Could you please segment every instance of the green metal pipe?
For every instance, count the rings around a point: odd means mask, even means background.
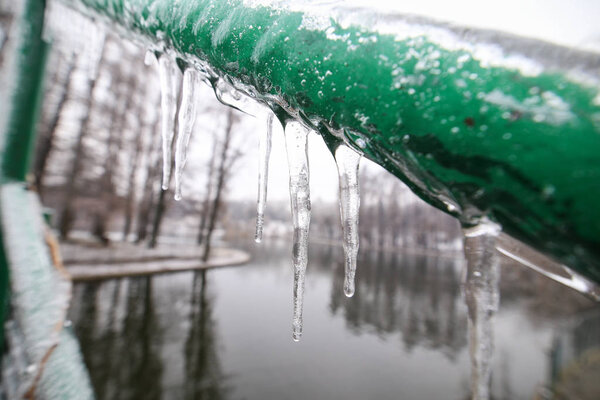
[[[47,46],[41,39],[45,2],[41,0],[29,0],[12,7],[15,9],[12,34],[8,35],[7,45],[4,49],[3,82],[0,95],[2,110],[0,117],[0,183],[17,180],[24,181],[29,165],[29,157],[35,134],[36,124],[40,106]],[[4,325],[9,306],[9,264],[6,254],[5,243],[8,233],[0,231],[0,324]],[[0,343],[4,343],[3,336],[4,330],[0,329]]]
[[[40,110],[46,61],[49,46],[42,40],[45,0],[28,0],[20,3],[21,7],[17,10],[16,21],[18,33],[11,39],[15,41],[15,52],[9,56],[10,65],[5,72],[8,87],[3,95],[4,126],[0,128],[2,133],[1,154],[1,173],[3,180],[11,180],[24,181],[30,166],[30,156],[36,132],[36,126]]]
[[[264,5],[260,2],[201,0],[72,0],[72,4],[103,17],[157,49],[174,50],[181,59],[210,66],[213,80],[217,75],[270,105],[281,119],[298,118],[319,131],[332,149],[343,140],[400,178],[427,202],[459,218],[463,225],[474,225],[485,217],[502,224],[504,232],[552,256],[591,279],[600,282],[600,208],[596,206],[600,195],[600,55],[488,31],[468,30],[413,17],[376,15],[367,11],[330,7],[326,13]]]

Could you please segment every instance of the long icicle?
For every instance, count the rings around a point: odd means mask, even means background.
[[[274,114],[269,110],[264,117],[266,128],[262,130],[259,137],[259,164],[258,187],[257,212],[255,238],[255,242],[258,243],[262,242],[264,219],[264,215],[266,204],[268,180],[268,172],[271,147],[271,142],[274,119]]]
[[[355,277],[359,244],[359,237],[358,226],[360,201],[358,176],[359,166],[361,155],[345,145],[340,145],[335,152],[335,157],[339,178],[339,200],[343,239],[343,243],[345,267],[344,294],[348,297],[353,296],[355,291]]]
[[[285,126],[285,134],[289,173],[290,197],[294,231],[293,236],[293,248],[292,255],[294,274],[293,303],[294,307],[293,316],[293,332],[292,337],[294,341],[299,341],[302,334],[303,317],[302,319],[305,278],[308,256],[308,239],[311,211],[309,181],[309,173],[307,149],[308,130],[298,122],[292,121]]]
[[[187,149],[196,118],[196,107],[197,109],[196,91],[200,81],[200,76],[198,71],[194,67],[186,69],[183,75],[182,93],[178,119],[178,132],[175,153],[175,200],[180,200],[182,196],[182,175],[186,160]]]
[[[464,250],[467,261],[467,267],[464,284],[464,291],[468,314],[469,343],[471,363],[471,395],[473,400],[488,400],[490,396],[490,384],[494,347],[493,318],[498,309],[499,301],[499,258],[495,246],[500,230],[499,226],[490,222],[484,222],[479,225],[465,230]]]
[[[163,161],[162,189],[167,190],[169,185],[171,169],[172,150],[171,150],[174,133],[175,118],[176,114],[179,77],[180,72],[173,61],[166,55],[162,55],[159,59],[159,74],[161,89],[161,133],[162,139]]]

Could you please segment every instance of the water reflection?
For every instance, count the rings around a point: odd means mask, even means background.
[[[157,322],[152,294],[152,278],[140,278],[132,280],[117,280],[104,285],[96,283],[78,285],[74,301],[77,306],[71,311],[76,322],[75,331],[80,341],[85,362],[91,373],[91,379],[98,399],[161,399],[161,376],[163,372],[163,366],[159,355],[161,347],[161,330]]]
[[[190,305],[190,328],[185,344],[185,372],[184,399],[211,400],[218,400],[226,398],[227,390],[225,384],[226,378],[221,371],[220,363],[217,351],[214,324],[212,313],[212,305],[207,294],[207,276],[206,271],[194,272]]]
[[[600,373],[600,349],[598,333],[600,329],[600,312],[596,311],[588,314],[571,323],[569,328],[563,330],[555,335],[551,351],[549,353],[549,379],[551,383],[548,388],[554,399],[559,400],[572,398],[577,399],[600,399],[600,384],[598,380]]]
[[[362,251],[358,264],[356,293],[353,298],[345,298],[343,291],[344,274],[342,251],[335,247],[312,245],[306,287],[306,334],[301,343],[293,343],[289,337],[293,272],[290,266],[289,246],[263,245],[248,266],[211,270],[204,274],[191,272],[76,285],[71,316],[99,399],[398,399],[467,399],[470,392],[470,364],[467,342],[467,309],[461,289],[461,274],[465,264],[463,259],[422,255]],[[496,355],[491,366],[491,399],[526,399],[540,394],[540,388],[557,391],[573,380],[569,366],[578,365],[599,350],[600,324],[571,318],[580,314],[578,307],[562,315],[552,311],[551,298],[564,306],[572,292],[555,287],[542,289],[546,294],[540,297],[538,286],[528,283],[529,291],[519,292],[502,270],[502,300],[495,318],[494,331]],[[579,385],[589,391],[598,387],[588,383]]]
[[[350,328],[357,331],[370,328],[376,333],[383,336],[399,332],[406,350],[409,351],[417,346],[438,350],[451,360],[467,345],[467,321],[460,289],[460,270],[455,259],[450,258],[419,255],[377,252],[364,253],[360,259],[356,292],[351,301],[346,301],[343,292],[343,268],[337,263],[332,281],[330,309],[333,314],[342,313]]]

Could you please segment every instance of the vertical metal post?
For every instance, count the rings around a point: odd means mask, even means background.
[[[29,168],[31,151],[34,142],[43,89],[45,65],[49,46],[42,39],[42,34],[44,18],[45,0],[22,0],[19,5],[13,5],[14,15],[13,29],[8,39],[12,44],[6,48],[6,64],[3,68],[5,83],[1,100],[4,115],[0,127],[0,183],[4,184],[9,181],[24,181]],[[3,327],[9,300],[8,281],[8,268],[4,246],[4,234],[0,232],[0,304],[0,322]],[[0,335],[3,335],[3,328],[0,329]]]

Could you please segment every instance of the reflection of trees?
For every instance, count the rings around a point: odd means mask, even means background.
[[[212,307],[211,300],[207,296],[207,288],[206,271],[195,272],[193,283],[190,312],[190,329],[185,346],[185,382],[184,387],[185,399],[194,399],[198,400],[205,399],[216,400],[225,398],[227,390],[225,384],[225,377],[221,370],[218,355],[214,321],[212,315]]]
[[[466,317],[460,294],[460,278],[454,266],[456,260],[438,257],[376,252],[363,253],[358,264],[356,293],[352,299],[345,299],[343,292],[343,269],[340,265],[335,270],[332,288],[330,307],[332,313],[342,312],[348,324],[355,329],[371,328],[381,335],[401,332],[405,346],[409,349],[419,345],[440,350],[452,359],[466,344]]]
[[[558,400],[575,398],[584,400],[600,398],[600,383],[598,379],[600,371],[600,312],[596,310],[586,315],[580,316],[578,321],[556,335],[552,348],[548,354],[549,358],[549,382],[553,391],[554,398]]]
[[[160,354],[160,332],[154,309],[152,297],[152,278],[147,277],[107,283],[115,285],[106,310],[107,315],[103,315],[97,304],[97,294],[101,284],[86,284],[81,293],[81,298],[76,300],[82,305],[78,318],[84,318],[88,321],[75,320],[76,332],[81,344],[83,354],[98,399],[158,399],[161,395],[161,378],[163,370]],[[121,287],[124,284],[128,285],[125,298],[121,300]]]

